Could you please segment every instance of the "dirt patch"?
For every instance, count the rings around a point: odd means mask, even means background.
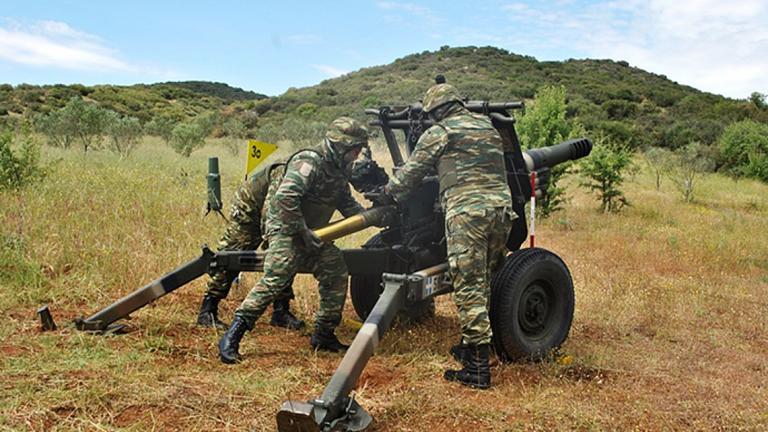
[[[390,388],[397,385],[397,383],[402,383],[403,372],[393,368],[378,364],[368,364],[358,381],[356,388],[364,388],[373,389],[385,387]]]
[[[608,372],[600,369],[582,365],[572,365],[563,368],[557,373],[557,377],[568,381],[581,382],[594,382],[601,384],[605,382],[609,379],[610,375]]]
[[[25,354],[27,350],[26,350],[19,346],[11,345],[3,344],[5,345],[0,345],[0,352],[3,357],[17,357],[21,356]]]
[[[161,430],[184,430],[185,420],[189,414],[186,409],[180,407],[168,406],[146,405],[131,405],[120,411],[114,418],[113,425],[119,427],[126,427],[138,424],[148,426],[152,426]]]

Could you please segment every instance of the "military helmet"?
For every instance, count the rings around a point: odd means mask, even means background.
[[[325,135],[328,140],[336,146],[339,146],[345,150],[360,146],[365,146],[368,142],[368,130],[358,121],[349,117],[339,117],[330,124]]]
[[[358,121],[349,117],[339,117],[330,124],[326,132],[326,145],[330,156],[337,166],[342,167],[347,163],[344,160],[347,153],[359,147],[363,147],[368,145],[368,133],[366,128]]]
[[[423,110],[428,113],[445,104],[451,102],[457,102],[461,103],[463,100],[457,89],[449,84],[442,83],[434,85],[428,89],[423,99]]]

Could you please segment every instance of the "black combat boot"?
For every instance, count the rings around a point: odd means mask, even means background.
[[[221,299],[209,295],[205,295],[197,319],[197,325],[204,327],[215,327],[222,330],[227,329],[228,325],[224,322],[218,319],[218,305]]]
[[[251,330],[251,328],[243,317],[235,316],[231,325],[218,343],[220,358],[223,363],[230,364],[241,362],[241,357],[239,353],[239,345],[242,338],[247,331]]]
[[[490,347],[487,343],[480,345],[466,345],[467,349],[464,353],[469,354],[465,359],[464,368],[460,370],[447,370],[444,375],[445,380],[455,381],[467,386],[480,389],[488,389],[491,385],[491,379],[489,363]]]
[[[290,300],[285,299],[283,300],[278,300],[273,303],[273,312],[270,325],[278,327],[281,327],[292,330],[297,330],[302,329],[305,325],[304,321],[300,320],[290,312]]]
[[[337,352],[349,349],[349,345],[342,344],[338,339],[334,333],[335,330],[317,326],[309,341],[313,349],[332,352]]]
[[[464,343],[463,338],[458,344],[454,345],[450,348],[450,352],[452,356],[455,360],[459,362],[464,366],[466,362],[471,356],[471,351],[468,345]]]

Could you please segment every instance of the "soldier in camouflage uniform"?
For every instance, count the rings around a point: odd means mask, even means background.
[[[276,163],[256,172],[237,189],[230,213],[230,221],[218,245],[218,251],[256,250],[262,242],[262,224],[263,210],[270,184],[279,183],[284,173],[284,164]],[[231,286],[238,274],[230,272],[218,272],[211,276],[198,316],[197,325],[225,329],[229,326],[218,319],[218,303],[227,296]],[[291,280],[273,302],[271,325],[292,329],[301,329],[305,323],[297,318],[290,312],[290,300],[294,298]]]
[[[444,378],[481,389],[490,387],[489,351],[492,335],[488,311],[491,272],[499,265],[506,251],[505,244],[514,216],[511,194],[507,184],[502,139],[486,116],[473,114],[464,107],[462,100],[455,88],[448,84],[437,84],[427,91],[423,101],[423,109],[436,123],[421,136],[407,163],[391,178],[384,191],[401,202],[409,189],[418,184],[428,172],[438,172],[441,204],[445,214],[445,226],[449,266],[462,333],[462,342],[451,349],[451,354],[464,365],[462,370],[446,370]]]
[[[250,330],[269,304],[286,284],[291,280],[302,265],[311,268],[315,277],[319,282],[320,304],[316,316],[315,329],[310,341],[314,349],[337,352],[348,347],[339,342],[334,332],[341,320],[341,314],[346,296],[348,273],[342,253],[334,244],[322,242],[311,230],[326,226],[334,211],[339,210],[344,217],[350,217],[364,210],[351,195],[349,183],[351,165],[367,142],[367,130],[358,122],[346,116],[333,121],[328,128],[324,142],[317,150],[303,150],[293,155],[287,164],[284,176],[268,203],[265,227],[265,236],[269,243],[264,262],[264,274],[237,310],[231,326],[219,342],[220,359],[226,364],[240,361],[239,344],[245,332]]]

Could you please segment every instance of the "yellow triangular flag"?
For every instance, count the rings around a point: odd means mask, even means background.
[[[248,142],[246,172],[246,176],[258,166],[262,162],[277,149],[276,145],[254,140],[249,140]]]

